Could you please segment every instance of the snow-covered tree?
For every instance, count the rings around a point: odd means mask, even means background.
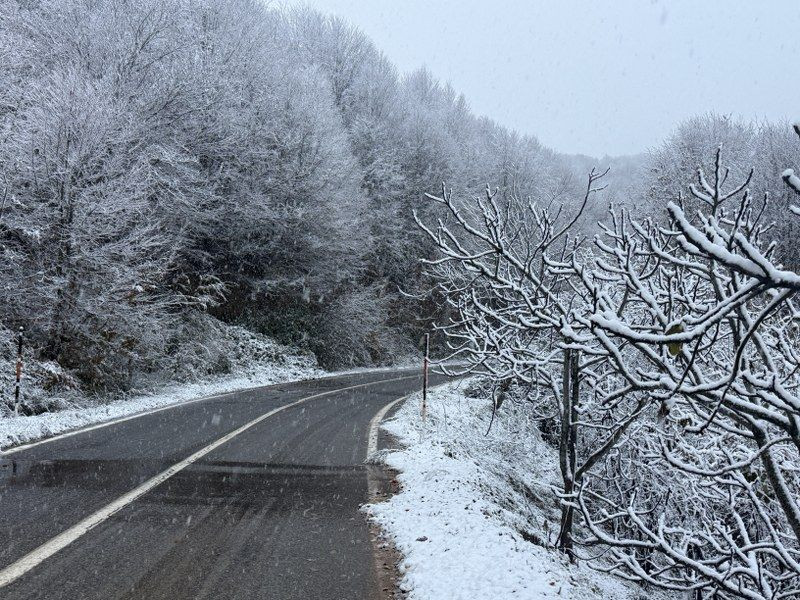
[[[611,210],[592,246],[569,238],[582,211],[595,191],[593,173],[584,198],[570,214],[512,197],[505,202],[492,192],[472,202],[457,201],[447,192],[433,199],[449,208],[450,220],[421,226],[438,246],[439,257],[429,262],[434,280],[457,314],[443,329],[456,356],[497,383],[496,409],[511,386],[532,389],[526,396],[558,419],[560,434],[551,437],[559,444],[563,479],[561,548],[577,555],[569,537],[572,511],[579,506],[586,529],[581,544],[609,546],[611,551],[598,565],[622,576],[678,590],[714,590],[717,594],[753,598],[789,597],[798,591],[799,484],[797,474],[800,414],[796,405],[798,313],[792,297],[800,288],[800,276],[779,264],[777,244],[769,241],[770,223],[764,219],[765,202],[751,194],[752,172],[735,183],[717,150],[709,174],[701,167],[689,192],[692,203],[680,196],[667,204],[666,220],[632,218],[628,211]],[[702,207],[691,217],[686,206]]]
[[[691,196],[703,208],[691,219],[680,202],[668,203],[669,221],[639,223],[622,214],[598,246],[608,258],[596,262],[607,288],[594,295],[595,309],[585,320],[592,336],[617,355],[617,369],[633,388],[647,393],[660,404],[660,421],[640,430],[635,442],[651,477],[672,483],[643,489],[628,476],[629,485],[619,485],[637,466],[624,458],[616,464],[618,477],[598,477],[606,482],[599,494],[589,482],[579,498],[593,542],[611,545],[615,572],[675,589],[713,589],[729,595],[756,598],[791,597],[800,587],[797,558],[800,529],[800,486],[794,465],[798,463],[800,413],[796,400],[798,363],[796,354],[798,313],[793,298],[800,287],[800,277],[775,260],[777,245],[765,241],[770,224],[763,221],[763,203],[755,202],[748,188],[750,177],[731,184],[718,150],[710,177],[701,168],[697,183],[690,187]],[[608,290],[616,287],[628,296],[630,308],[622,312],[605,300]]]

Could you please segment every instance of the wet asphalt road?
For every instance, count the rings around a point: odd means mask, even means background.
[[[358,507],[367,500],[367,473],[364,463],[370,419],[387,403],[420,387],[422,381],[415,370],[363,373],[242,391],[170,409],[6,454],[0,458],[0,572],[96,511],[241,426],[278,407],[320,392],[333,392],[274,414],[224,443],[125,506],[0,590],[1,599],[242,599],[358,600],[379,598],[369,529]],[[432,385],[443,380],[433,375]],[[338,389],[368,383],[355,389]]]

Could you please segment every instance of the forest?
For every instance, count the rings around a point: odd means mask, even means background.
[[[229,351],[223,332],[231,324],[311,351],[325,368],[387,364],[416,351],[420,337],[438,313],[437,303],[420,292],[420,259],[434,249],[414,223],[412,211],[435,212],[424,196],[445,181],[460,181],[466,190],[497,181],[524,194],[545,193],[562,196],[571,188],[568,170],[534,139],[520,136],[471,113],[464,98],[423,70],[401,76],[367,37],[344,21],[305,9],[275,10],[258,1],[28,2],[4,0],[0,6],[0,224],[3,257],[0,319],[10,345],[21,325],[36,360],[45,361],[58,372],[54,386],[68,380],[88,391],[121,391],[148,379],[192,377],[224,369]]]

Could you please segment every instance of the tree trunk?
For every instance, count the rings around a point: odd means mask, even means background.
[[[580,354],[578,350],[564,349],[564,360],[561,416],[561,433],[559,453],[563,487],[563,492],[567,497],[575,493],[575,478],[577,455],[577,409],[579,398],[579,387],[578,383]],[[559,536],[557,543],[558,548],[567,553],[571,560],[574,560],[572,531],[574,518],[574,506],[562,503],[561,524]]]
[[[58,243],[55,267],[55,274],[60,283],[56,292],[49,338],[46,348],[46,355],[54,360],[62,363],[64,349],[69,343],[67,328],[67,321],[70,316],[70,304],[75,293],[77,285],[74,261],[73,235],[74,207],[69,170],[67,174],[63,175],[59,187],[59,213],[57,229]],[[70,143],[68,137],[65,151],[69,152]]]

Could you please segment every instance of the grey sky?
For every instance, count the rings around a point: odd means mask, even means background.
[[[535,0],[531,1],[447,0],[306,0],[310,6],[345,17],[366,32],[403,72],[423,65],[464,93],[476,113],[486,115],[519,131],[536,135],[543,143],[560,151],[598,156],[641,152],[661,142],[681,119],[708,111],[774,120],[800,117],[800,0],[692,0],[668,1],[646,0]]]

